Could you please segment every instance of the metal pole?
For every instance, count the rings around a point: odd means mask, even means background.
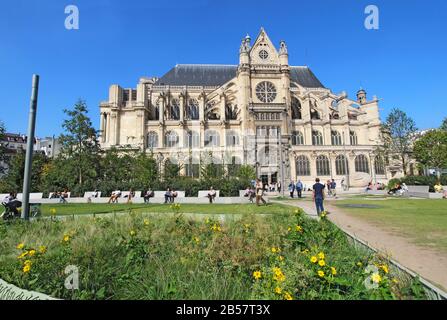
[[[31,177],[32,161],[34,140],[35,126],[36,115],[37,107],[38,91],[39,81],[39,76],[34,73],[32,80],[32,91],[30,105],[29,117],[28,128],[27,143],[25,165],[24,173],[24,177],[22,205],[23,210],[21,215],[22,219],[29,220],[29,195],[31,184]]]

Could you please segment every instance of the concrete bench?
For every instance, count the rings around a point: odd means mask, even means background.
[[[428,198],[429,198],[429,186],[417,186],[411,185],[406,187],[408,187],[408,192],[403,194],[411,197]]]
[[[39,200],[43,198],[43,193],[30,193],[29,195],[29,199],[32,200]],[[18,200],[22,201],[23,195],[24,194],[20,193],[16,195]]]
[[[54,193],[55,192],[50,192],[48,198],[51,199],[59,199],[59,197],[52,198],[52,197]],[[67,197],[65,198],[70,198],[71,196],[71,192],[67,192]]]
[[[163,200],[166,193],[166,191],[154,191],[154,197],[152,198],[163,198]],[[177,198],[185,198],[185,191],[181,191],[175,190],[177,193]]]
[[[9,196],[9,193],[4,193],[6,194],[0,194],[0,202],[4,202],[3,201],[7,196]]]
[[[208,194],[210,190],[202,190],[198,191],[198,197],[200,198],[204,197],[208,197]],[[219,198],[220,196],[220,190],[215,190],[216,194],[216,197],[214,198]]]
[[[97,193],[97,197],[95,197],[92,195],[96,192],[92,191],[90,192],[85,192],[83,198],[87,198],[85,199],[92,198],[101,198],[101,193],[99,190]]]

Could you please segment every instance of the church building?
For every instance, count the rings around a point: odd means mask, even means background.
[[[285,40],[276,47],[262,28],[257,38],[253,42],[248,35],[242,41],[239,52],[239,65],[178,64],[159,78],[141,78],[135,88],[123,88],[118,85],[110,86],[108,101],[100,103],[100,142],[103,149],[115,147],[130,150],[143,150],[154,155],[162,171],[167,162],[178,164],[182,175],[199,177],[201,166],[210,162],[217,164],[224,174],[233,174],[240,165],[252,165],[264,183],[281,182],[285,184],[299,179],[309,186],[317,176],[323,181],[334,178],[340,186],[341,180],[353,187],[362,187],[371,182],[386,182],[390,177],[390,173],[383,160],[374,152],[380,143],[380,123],[378,99],[368,100],[366,91],[362,89],[357,92],[355,100],[350,100],[345,92],[338,94],[326,88],[307,66],[289,66],[289,53]]]

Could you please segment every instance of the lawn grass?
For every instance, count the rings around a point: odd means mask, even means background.
[[[101,214],[115,212],[123,212],[128,211],[150,213],[164,213],[173,212],[170,204],[107,204],[43,204],[41,207],[42,213],[45,217],[51,215],[51,210],[56,209],[56,215],[64,215]],[[274,214],[283,213],[291,209],[286,206],[278,204],[271,204],[267,206],[257,206],[253,204],[180,204],[179,213],[215,214]]]
[[[342,200],[335,203],[339,208],[351,215],[365,220],[384,229],[401,234],[409,238],[416,243],[427,247],[434,248],[447,252],[447,201],[434,199],[388,199],[385,201],[376,201],[369,199],[353,199],[351,200]],[[344,206],[350,204],[359,205],[364,204],[373,205],[377,208],[350,208]]]

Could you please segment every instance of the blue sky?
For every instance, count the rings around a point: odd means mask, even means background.
[[[26,133],[32,72],[40,74],[41,80],[36,131],[38,136],[57,135],[62,131],[63,109],[72,106],[78,98],[86,99],[94,125],[99,126],[98,104],[107,98],[109,85],[117,83],[125,87],[134,87],[141,76],[161,76],[177,63],[202,63],[237,64],[240,41],[248,32],[255,39],[262,25],[276,45],[283,39],[288,43],[290,63],[294,65],[309,65],[325,86],[337,93],[345,90],[352,99],[361,85],[371,97],[376,94],[381,100],[381,115],[384,119],[392,107],[399,107],[415,119],[419,128],[437,127],[447,115],[445,96],[447,81],[447,0],[392,0],[382,1],[344,0],[282,1],[260,0],[198,1],[76,0],[1,0],[0,19],[0,117],[9,132]],[[69,31],[64,28],[65,7],[71,4],[77,5],[80,11],[80,30]],[[365,7],[370,4],[376,4],[380,11],[380,30],[364,29]]]

